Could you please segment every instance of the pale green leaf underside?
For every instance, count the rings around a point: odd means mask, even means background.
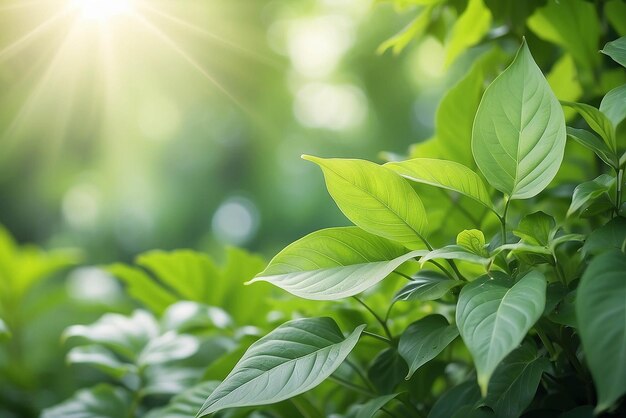
[[[626,35],[613,41],[607,43],[601,52],[611,57],[615,61],[622,65],[622,66],[626,67]]]
[[[334,321],[329,318],[308,318],[291,321],[282,325],[252,345],[230,373],[215,391],[211,394],[198,414],[201,417],[226,408],[272,404],[288,399],[311,389],[318,385],[332,374],[341,364],[355,346],[365,326],[360,326],[345,339]]]
[[[409,366],[409,371],[406,378],[409,379],[415,372],[419,368],[434,358],[446,348],[459,334],[458,329],[454,326],[449,324],[445,317],[436,313],[435,315],[430,315],[411,324],[402,334],[399,341],[398,350]]]
[[[576,315],[585,356],[598,391],[598,400],[597,411],[602,411],[608,408],[622,395],[626,392],[626,282],[624,274],[626,270],[626,255],[616,250],[598,256],[592,261],[583,275],[578,288],[576,300]]]
[[[436,159],[422,158],[417,158],[410,160],[385,164],[386,167],[396,172],[403,177],[409,180],[442,188],[463,194],[475,200],[493,211],[493,206],[488,192],[481,178],[475,172],[463,165],[456,162]]]
[[[316,300],[334,300],[356,295],[381,281],[406,261],[425,253],[421,250],[408,252],[402,245],[366,232],[356,227],[340,227],[317,231],[291,244],[274,257],[266,269],[250,282],[267,281],[298,297]]]
[[[558,101],[550,89],[548,84],[524,42],[512,64],[487,88],[477,112],[473,128],[472,151],[477,164],[484,176],[490,184],[513,199],[523,199],[533,197],[544,189],[556,175],[563,158],[566,136],[564,115]]]
[[[323,171],[329,193],[346,217],[359,227],[373,234],[399,242],[412,249],[423,247],[422,237],[427,233],[426,211],[421,200],[408,182],[387,168],[365,160],[341,159],[324,159],[308,156],[302,157],[319,165]]]
[[[490,377],[498,364],[514,349],[518,346],[528,331],[540,317],[545,306],[546,279],[540,271],[532,271],[515,283],[505,279],[484,277],[469,284],[462,289],[457,307],[456,319],[460,333],[474,360],[477,371],[479,386],[485,395]]]
[[[600,105],[599,109],[612,123],[615,128],[626,118],[626,84],[609,91],[604,97]]]

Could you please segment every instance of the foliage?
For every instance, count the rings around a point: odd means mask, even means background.
[[[386,162],[302,155],[320,168],[330,197],[352,225],[315,230],[284,248],[266,265],[262,258],[236,248],[228,249],[221,265],[205,253],[190,250],[152,251],[138,255],[133,264],[115,263],[103,268],[118,279],[136,309],[106,313],[94,322],[77,320],[63,332],[62,345],[80,388],[64,402],[44,408],[42,417],[132,418],[235,417],[441,417],[623,416],[626,412],[626,280],[626,199],[623,192],[626,161],[626,27],[616,16],[626,11],[620,0],[594,4],[586,1],[393,0],[394,9],[411,17],[408,27],[379,46],[396,54],[429,36],[444,44],[444,65],[455,78],[436,109],[433,137],[411,146],[406,156],[384,152]],[[66,254],[21,248],[0,230],[0,364],[12,381],[29,375],[19,350],[28,318],[21,305],[44,277],[77,261]],[[1,385],[2,402],[12,393]]]

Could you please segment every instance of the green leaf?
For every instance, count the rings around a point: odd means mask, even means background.
[[[388,163],[383,166],[394,171],[403,177],[409,180],[442,188],[466,195],[493,211],[493,206],[488,192],[481,178],[475,172],[461,164],[451,161],[423,158],[415,158],[407,161]]]
[[[421,270],[414,276],[412,281],[405,285],[394,297],[394,301],[412,301],[412,302],[437,300],[447,294],[450,290],[463,284],[461,281],[453,280],[450,279],[440,273],[428,270]]]
[[[600,52],[611,57],[615,61],[625,67],[626,67],[626,36],[622,37],[610,42],[608,42]]]
[[[230,328],[234,325],[233,321],[229,314],[220,308],[207,306],[196,302],[187,301],[183,301],[171,305],[164,313],[161,319],[162,328],[165,330],[172,330],[180,333],[197,330],[218,329]]]
[[[559,2],[553,1],[547,2],[546,6],[537,9],[533,15],[528,18],[527,25],[539,38],[563,47],[576,61],[580,65],[588,69],[594,68],[599,62],[599,58],[597,52],[600,33],[599,20],[593,4],[580,0],[568,0]]]
[[[467,74],[457,83],[448,90],[442,98],[435,115],[435,128],[436,138],[413,147],[411,155],[417,157],[429,156],[428,157],[445,158],[473,168],[475,164],[471,149],[471,140],[474,118],[483,94],[485,79],[496,75],[500,70],[500,63],[507,59],[505,54],[499,47],[495,46],[478,57],[473,63]],[[435,150],[424,153],[424,146],[429,146]]]
[[[406,362],[396,348],[389,348],[384,350],[377,355],[368,369],[368,377],[379,393],[384,394],[389,394],[393,392],[400,383],[404,381],[404,377],[407,375],[408,367]]]
[[[334,321],[329,318],[309,318],[291,321],[282,325],[252,345],[232,371],[220,385],[208,398],[198,414],[201,417],[226,408],[272,404],[290,398],[314,388],[331,375],[341,364],[355,346],[365,326],[360,326],[345,339]]]
[[[250,282],[267,281],[301,298],[316,300],[334,300],[356,295],[381,281],[406,261],[426,252],[418,251],[409,252],[402,246],[386,239],[370,234],[355,227],[342,227],[319,230],[291,244],[274,257],[266,269]]]
[[[574,140],[592,151],[608,165],[615,168],[619,168],[619,162],[616,153],[610,150],[607,144],[602,140],[592,133],[582,129],[578,129],[567,127],[567,133],[568,137]]]
[[[460,410],[464,407],[469,406],[471,407],[479,401],[481,397],[480,390],[475,381],[476,380],[469,380],[458,385],[443,393],[435,403],[428,416],[428,418],[448,418],[452,417]]]
[[[130,360],[135,361],[149,341],[157,337],[160,333],[157,321],[153,316],[144,311],[136,310],[132,315],[128,317],[118,314],[114,314],[110,313],[103,316],[96,322],[88,326],[82,325],[75,325],[68,328],[64,334],[64,339],[76,338],[91,344],[99,344]]]
[[[512,232],[517,236],[522,239],[524,243],[531,245],[542,246],[547,246],[554,235],[556,226],[556,222],[553,217],[543,212],[539,211],[525,216],[520,222],[517,228]]]
[[[578,103],[563,101],[560,103],[564,106],[570,107],[581,115],[591,128],[595,132],[600,135],[611,152],[615,155],[617,147],[616,144],[615,129],[610,120],[599,110],[592,106],[582,103]]]
[[[566,137],[563,111],[550,89],[541,71],[535,63],[525,41],[520,48],[512,64],[487,88],[477,112],[473,128],[472,149],[476,163],[490,184],[513,199],[521,199],[533,197],[544,189],[556,175],[563,158]]]
[[[139,379],[137,367],[132,364],[120,361],[112,351],[99,345],[76,346],[67,353],[67,362],[71,364],[84,364],[93,366],[110,376],[119,379],[124,379],[131,387],[135,387],[139,383]]]
[[[482,0],[469,0],[468,4],[463,13],[459,16],[451,30],[446,41],[446,53],[445,66],[447,67],[455,61],[458,56],[462,54],[465,50],[477,44],[489,31],[492,19],[491,13]]]
[[[304,159],[314,162],[321,167],[325,177],[328,191],[346,217],[356,225],[368,232],[392,240],[399,242],[410,248],[423,247],[423,237],[426,233],[427,226],[426,213],[423,205],[417,194],[409,184],[397,174],[386,168],[365,160],[333,159],[324,159],[303,155]],[[402,195],[402,199],[397,198]]]
[[[485,403],[495,411],[497,417],[504,418],[518,418],[522,413],[534,399],[542,374],[549,369],[550,363],[547,358],[539,356],[536,349],[530,345],[524,345],[508,355],[496,369],[490,381]]]
[[[617,250],[621,249],[626,239],[626,219],[622,217],[616,217],[606,224],[592,232],[588,237],[580,252],[585,256],[596,255],[612,250]]]
[[[421,37],[430,23],[431,14],[433,10],[433,6],[428,6],[419,12],[419,13],[407,27],[392,37],[383,42],[376,50],[377,54],[382,54],[389,49],[392,49],[394,55],[399,55],[410,42]]]
[[[546,279],[540,271],[532,270],[516,283],[508,279],[483,277],[474,281],[463,288],[459,296],[456,315],[456,319],[460,333],[474,360],[478,376],[478,382],[482,392],[485,396],[491,375],[500,362],[513,350],[518,346],[528,331],[540,317],[545,307]]]
[[[598,392],[597,412],[606,410],[626,392],[626,320],[626,276],[626,256],[617,250],[599,255],[593,259],[582,276],[578,289],[576,300],[576,314],[584,353]]]
[[[574,191],[571,204],[566,215],[569,216],[577,212],[581,212],[581,215],[592,216],[610,209],[614,207],[612,199],[609,193],[613,186],[615,185],[616,179],[610,175],[603,174],[592,181],[583,183],[577,186]]]
[[[106,384],[101,384],[92,388],[78,391],[73,397],[58,405],[44,410],[41,415],[41,418],[66,418],[70,417],[91,418],[118,418],[124,416],[130,416],[131,398],[130,393],[123,389],[114,387]]]
[[[194,417],[201,408],[207,398],[219,385],[220,381],[205,381],[173,397],[170,401],[168,405],[162,408],[151,410],[144,418],[187,418]]]
[[[166,363],[187,358],[191,356],[197,352],[200,346],[198,339],[190,335],[180,335],[173,331],[169,331],[164,334],[150,340],[141,352],[137,359],[137,364],[141,367],[158,364]]]
[[[482,231],[474,229],[470,230],[465,230],[458,234],[456,240],[458,245],[475,254],[485,258],[490,257],[486,248],[486,244],[484,235]]]
[[[409,370],[406,379],[408,380],[415,372],[419,368],[434,358],[446,348],[459,334],[458,330],[455,325],[450,325],[444,316],[438,314],[427,316],[411,324],[407,328],[402,334],[399,341],[398,350],[409,366]]]
[[[373,418],[376,413],[390,401],[395,398],[399,394],[392,394],[388,395],[377,397],[363,404],[358,406],[358,411],[355,416],[355,418]]]
[[[440,259],[459,260],[481,265],[486,266],[492,262],[490,258],[474,253],[459,245],[450,245],[437,249],[436,249],[427,253],[420,258],[420,263],[422,266],[427,262],[431,260]]]
[[[604,97],[601,102],[599,109],[612,123],[615,128],[626,118],[626,85],[622,85],[608,92]]]

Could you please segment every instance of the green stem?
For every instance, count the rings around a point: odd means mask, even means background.
[[[355,384],[337,376],[331,375],[328,379],[347,388],[363,395],[374,398],[377,395],[368,389]]]
[[[457,276],[459,281],[460,280],[467,281],[467,279],[461,274],[453,260],[446,260]],[[432,246],[423,236],[419,235],[418,234],[419,237],[426,246],[429,251],[433,251],[433,247]],[[447,270],[443,269],[443,267],[437,263],[433,262],[433,264],[437,266],[447,273]],[[449,273],[447,274],[452,280],[452,278]]]
[[[395,273],[401,276],[410,281],[414,281],[414,279],[410,276],[399,271],[395,270],[394,269],[394,273]]]
[[[619,215],[620,206],[621,206],[623,182],[624,171],[621,167],[617,173],[617,177],[616,198],[616,205],[615,212],[616,216]]]
[[[377,339],[386,343],[393,346],[393,341],[385,337],[378,334],[366,331],[363,331],[362,333],[363,335],[371,337]]]
[[[376,314],[376,312],[371,309],[366,303],[356,296],[352,297],[373,315],[376,320],[380,324],[389,340],[393,342],[393,337],[388,327],[386,322]]]
[[[505,197],[505,202],[503,214],[501,217],[499,217],[501,224],[502,245],[506,244],[506,220],[509,207],[509,206],[511,199],[507,197]]]
[[[556,349],[543,330],[540,325],[536,325],[535,330],[545,348],[546,348],[552,360],[556,359],[557,355]]]

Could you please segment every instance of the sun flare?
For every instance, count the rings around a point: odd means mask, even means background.
[[[100,22],[103,22],[117,16],[130,14],[133,10],[133,5],[132,0],[73,0],[73,5],[83,19],[92,20]]]

